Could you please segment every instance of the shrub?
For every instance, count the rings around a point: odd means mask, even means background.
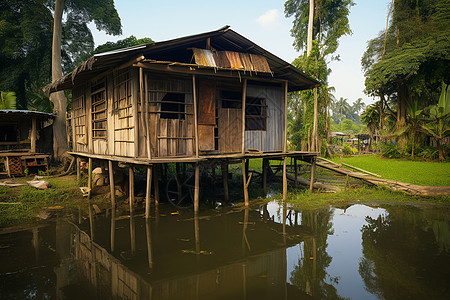
[[[397,145],[393,143],[387,143],[382,146],[382,156],[388,158],[400,158],[401,156],[401,148]]]
[[[421,157],[426,160],[437,160],[439,156],[439,150],[437,147],[427,146],[429,147],[424,147],[422,151],[417,155],[420,157]]]
[[[352,154],[352,148],[349,146],[351,145],[345,144],[343,149],[343,153],[344,155],[348,155]]]

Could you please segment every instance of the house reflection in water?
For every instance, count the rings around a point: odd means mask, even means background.
[[[195,217],[191,212],[179,214],[162,214],[146,221],[143,217],[126,216],[98,219],[78,225],[72,224],[70,239],[72,244],[70,248],[74,264],[65,266],[69,268],[76,267],[76,280],[85,288],[89,286],[93,297],[108,299],[206,299],[288,299],[296,297],[309,298],[307,294],[287,284],[286,248],[297,244],[309,235],[308,230],[299,225],[283,225],[270,218],[265,206],[260,209],[254,210],[246,209],[213,215]],[[66,297],[70,297],[71,283],[67,280]],[[105,250],[110,245],[112,252]],[[87,232],[94,236],[93,241]],[[103,226],[111,221],[110,226]],[[108,230],[110,235],[104,234]]]

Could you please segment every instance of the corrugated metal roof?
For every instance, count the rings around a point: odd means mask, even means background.
[[[36,111],[24,110],[0,110],[0,114],[17,115],[22,115],[26,116],[28,115],[40,117],[45,118],[54,118],[56,117],[54,114]]]
[[[116,67],[140,56],[157,61],[170,61],[184,63],[190,63],[185,59],[188,49],[198,48],[201,49],[206,46],[206,39],[210,39],[211,47],[217,50],[216,54],[213,50],[212,54],[215,63],[223,66],[228,67],[227,61],[228,59],[231,68],[241,69],[245,69],[238,53],[242,53],[249,54],[252,66],[267,73],[272,72],[274,78],[288,81],[288,87],[289,91],[301,90],[318,86],[320,83],[316,80],[306,75],[302,71],[276,56],[267,51],[251,41],[225,26],[221,29],[200,34],[188,36],[166,41],[116,50],[109,52],[96,55],[86,61],[69,74],[47,86],[45,89],[51,92],[72,88],[75,83],[87,80],[109,69]],[[204,53],[205,57],[204,65],[211,64]],[[221,54],[222,51],[228,51],[224,58]],[[258,56],[263,56],[264,60],[258,58]]]

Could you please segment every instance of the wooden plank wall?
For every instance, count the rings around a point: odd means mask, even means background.
[[[114,147],[110,154],[118,156],[123,156],[134,157],[135,155],[134,140],[134,122],[133,113],[132,98],[137,96],[135,84],[138,80],[136,70],[130,69],[125,69],[117,72],[114,77],[113,105],[112,106],[112,117],[111,124],[114,129]]]
[[[222,108],[218,110],[219,117],[218,120],[219,150],[222,153],[233,153],[241,151],[242,139],[242,116],[241,109]]]
[[[247,152],[250,149],[260,150],[264,152],[283,151],[284,111],[284,92],[282,87],[278,88],[274,87],[268,87],[252,85],[248,85],[247,90],[247,97],[252,97],[265,98],[267,107],[267,131],[245,131],[245,148]]]
[[[71,122],[73,138],[73,142],[72,151],[77,152],[87,152],[88,150],[87,144],[88,140],[88,128],[87,124],[86,107],[86,86],[80,86],[73,90],[73,96],[71,114]]]

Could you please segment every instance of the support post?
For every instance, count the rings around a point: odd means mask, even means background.
[[[147,173],[146,190],[146,194],[145,213],[145,217],[147,220],[150,216],[150,201],[151,193],[152,175],[152,167],[151,165],[147,167]]]
[[[149,159],[152,159],[151,147],[150,128],[149,121],[150,117],[149,112],[148,93],[148,76],[146,72],[144,75],[144,88],[145,96],[144,94],[145,106],[145,123],[147,138],[147,155]],[[153,129],[156,130],[156,129],[157,128]]]
[[[199,150],[198,131],[198,120],[197,105],[196,86],[196,79],[195,75],[192,75],[192,81],[193,85],[192,89],[193,97],[194,119],[194,124],[195,152],[196,157],[199,157]]]
[[[92,198],[91,197],[92,183],[92,158],[89,158],[88,161],[88,199]]]
[[[36,151],[37,130],[37,126],[36,117],[32,117],[31,124],[31,134],[30,138],[31,146],[31,153],[35,153]]]
[[[229,202],[229,198],[228,179],[228,162],[223,162],[221,166],[223,183],[224,187],[224,200],[227,204]]]
[[[158,165],[155,165],[155,167],[151,169],[153,169],[153,178],[154,190],[155,196],[154,194],[155,200],[155,205],[158,205],[159,203],[160,196],[159,193],[159,188],[158,171]]]
[[[132,166],[130,164],[129,169],[129,199],[130,213],[134,212],[133,211],[134,201],[134,170]]]
[[[264,158],[263,157],[262,164],[262,170],[263,180],[262,178],[263,192],[265,198],[267,194],[267,181],[268,163],[268,159]]]
[[[287,157],[284,157],[283,162],[283,200],[285,203],[287,196],[287,169]]]
[[[81,161],[79,157],[77,157],[76,160],[76,164],[77,164],[76,168],[77,174],[77,182],[79,183],[81,178],[81,174],[80,165]]]
[[[298,172],[297,159],[298,158],[294,157],[294,165],[295,181],[295,187],[297,187]]]
[[[116,207],[115,198],[115,194],[114,177],[113,164],[111,160],[108,161],[109,177],[110,190],[111,198],[111,202],[112,210],[115,211]]]
[[[241,151],[244,156],[245,153],[245,117],[246,99],[247,81],[247,79],[245,78],[243,83],[242,96],[242,147]]]
[[[244,198],[245,206],[248,206],[249,204],[248,188],[247,179],[247,175],[245,163],[245,159],[242,159],[242,172],[243,180],[244,194]]]
[[[310,187],[310,191],[313,192],[314,185],[315,171],[316,160],[315,157],[313,157],[311,163],[311,170]]]
[[[195,164],[195,178],[194,197],[194,213],[197,214],[198,214],[199,206],[199,182],[200,178],[199,177],[199,164],[197,161]]]

